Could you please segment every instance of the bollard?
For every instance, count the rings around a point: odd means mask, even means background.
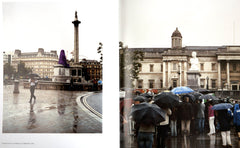
[[[19,93],[19,81],[18,80],[14,80],[14,89],[13,93]]]

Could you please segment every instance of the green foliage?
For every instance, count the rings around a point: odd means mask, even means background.
[[[4,65],[4,75],[8,76],[8,78],[9,78],[16,73],[16,71],[14,67],[12,66],[10,65],[12,64],[7,63],[5,64]]]
[[[32,69],[31,68],[27,68],[25,67],[25,63],[24,62],[20,62],[17,67],[17,77],[23,77],[28,74],[32,72]]]
[[[144,53],[141,51],[132,51],[128,50],[128,47],[126,46],[121,42],[119,42],[119,66],[120,84],[120,88],[125,87],[133,87],[126,83],[131,83],[132,86],[132,81],[139,78],[138,75],[140,71],[140,67],[142,66],[140,62],[141,61],[143,61],[144,57]]]
[[[100,42],[99,41],[99,46],[97,50],[97,53],[101,55],[100,58],[100,62],[102,65],[103,59],[102,48],[103,44]]]

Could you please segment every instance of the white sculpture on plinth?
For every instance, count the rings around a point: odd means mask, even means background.
[[[192,71],[199,71],[198,62],[199,64],[198,58],[196,56],[197,53],[196,52],[192,52],[192,58],[190,59],[191,67],[189,70]]]

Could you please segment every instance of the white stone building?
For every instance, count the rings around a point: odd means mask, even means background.
[[[208,88],[214,90],[240,90],[240,46],[190,46],[182,47],[182,36],[177,27],[171,36],[172,40],[172,48],[129,48],[130,51],[138,50],[144,52],[144,59],[145,60],[141,61],[142,65],[141,70],[139,74],[139,79],[134,82],[135,88],[150,89],[167,89],[170,87],[187,86],[187,73],[191,67],[190,63],[190,59],[194,50],[197,54],[197,57],[199,61],[200,79],[200,87],[205,88],[209,86]]]

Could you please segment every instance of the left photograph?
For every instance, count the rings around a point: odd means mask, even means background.
[[[98,14],[92,14],[89,4],[81,5],[75,4],[40,2],[6,2],[2,3],[3,25],[3,47],[2,51],[3,57],[3,96],[2,133],[102,133],[102,93],[103,79],[102,70],[104,43],[101,39],[101,24],[98,19]]]

